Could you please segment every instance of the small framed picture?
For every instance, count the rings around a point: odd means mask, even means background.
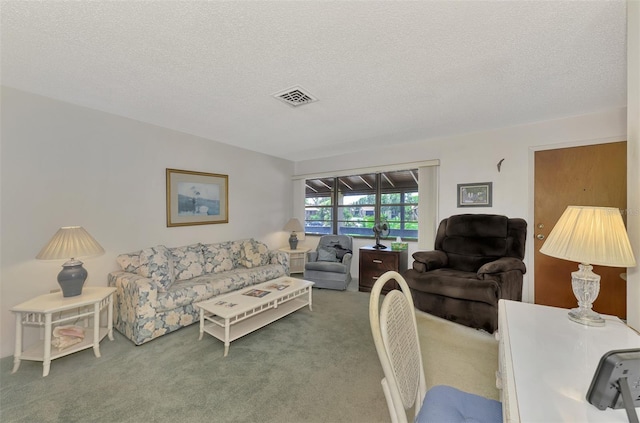
[[[166,169],[166,189],[167,227],[223,223],[228,223],[228,176],[226,175],[171,169]]]
[[[457,187],[458,191],[457,198],[458,200],[457,207],[492,207],[492,182],[482,182],[480,183],[474,183],[458,184]]]

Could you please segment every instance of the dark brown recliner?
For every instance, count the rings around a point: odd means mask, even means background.
[[[412,269],[406,270],[403,274],[410,288],[417,309],[461,324],[493,333],[498,327],[498,300],[503,299],[522,301],[523,274],[527,271],[524,262],[525,243],[527,223],[522,219],[498,215],[478,214],[464,214],[451,216],[440,223],[436,236],[434,251],[421,251],[413,254],[414,261]]]

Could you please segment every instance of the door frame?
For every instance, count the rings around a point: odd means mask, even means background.
[[[551,150],[610,143],[627,141],[627,134],[617,136],[595,139],[571,141],[555,144],[548,144],[537,146],[530,146],[528,154],[528,179],[529,201],[527,214],[528,216],[528,232],[526,242],[526,258],[527,274],[525,274],[525,280],[526,286],[523,287],[523,302],[534,303],[535,297],[535,275],[534,264],[535,256],[534,252],[535,246],[534,240],[535,236],[535,225],[534,227],[535,209],[535,153],[539,151]],[[567,283],[570,283],[571,274],[567,274]]]

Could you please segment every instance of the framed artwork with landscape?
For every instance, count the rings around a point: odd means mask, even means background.
[[[166,191],[167,227],[223,223],[228,223],[228,175],[216,174],[166,168]]]
[[[482,182],[480,183],[472,183],[458,184],[457,187],[458,192],[457,197],[457,207],[492,207],[492,182]]]

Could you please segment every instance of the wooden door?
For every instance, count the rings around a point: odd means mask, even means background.
[[[626,142],[611,143],[535,152],[534,224],[532,226],[535,248],[534,259],[535,281],[535,303],[566,308],[577,308],[577,301],[571,289],[571,273],[579,268],[577,263],[550,257],[540,253],[539,249],[568,205],[617,207],[623,211],[626,207]],[[594,266],[593,272],[601,276],[601,289],[593,308],[597,313],[614,315],[626,319],[626,282],[619,276],[627,269],[598,266]]]

